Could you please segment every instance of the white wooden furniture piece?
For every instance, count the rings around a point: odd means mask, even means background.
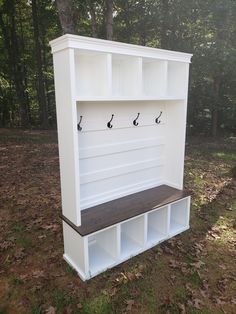
[[[73,35],[65,35],[50,42],[53,55],[56,97],[62,200],[62,212],[65,254],[64,258],[78,273],[84,281],[189,228],[190,195],[183,190],[184,154],[189,66],[191,54],[163,50]]]

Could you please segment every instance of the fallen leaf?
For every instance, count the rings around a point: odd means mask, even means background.
[[[186,312],[185,305],[181,303],[177,303],[180,313],[181,314],[185,314]]]
[[[206,264],[200,260],[198,262],[192,263],[190,265],[197,269],[199,269]]]
[[[47,309],[46,308],[45,314],[56,314],[56,310],[55,307],[51,306]]]
[[[126,303],[127,304],[126,309],[127,312],[132,310],[132,308],[134,304],[134,300],[127,300]]]

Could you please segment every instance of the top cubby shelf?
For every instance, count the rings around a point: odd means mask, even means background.
[[[162,60],[153,58],[149,58],[109,53],[82,50],[75,53],[75,77],[76,101],[102,101],[143,100],[166,100],[185,99],[187,94],[188,74],[188,64],[183,62]]]

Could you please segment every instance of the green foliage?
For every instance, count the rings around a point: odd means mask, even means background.
[[[198,134],[209,135],[219,133],[228,135],[236,133],[236,6],[236,2],[232,0],[146,0],[142,1],[130,0],[113,0],[114,30],[114,40],[131,43],[193,53],[193,58],[190,73],[189,104],[188,115],[188,134]],[[46,112],[47,125],[55,128],[56,122],[52,58],[48,42],[61,35],[61,29],[57,12],[55,2],[50,0],[36,1],[38,21],[32,21],[32,8],[31,1],[14,1],[0,0],[0,49],[4,52],[0,56],[0,126],[22,126],[22,100],[19,96],[19,88],[24,90],[24,102],[29,114],[29,126],[38,127],[42,125],[38,91],[38,79],[34,30],[34,26],[38,24],[39,32],[40,51],[42,59],[43,82],[46,98],[45,108]],[[79,35],[90,36],[105,38],[105,0],[90,1],[74,0],[74,8],[77,18],[76,28]],[[14,41],[18,42],[18,49],[17,56],[11,55],[10,51],[15,51]],[[16,75],[21,78],[21,86],[17,88]],[[13,21],[16,29],[15,36],[12,37]]]

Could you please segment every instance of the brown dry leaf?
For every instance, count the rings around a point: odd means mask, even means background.
[[[82,307],[83,307],[81,303],[79,303],[76,305],[78,309],[82,309]]]
[[[24,253],[24,248],[21,248],[17,249],[14,255],[15,260],[17,261],[21,261],[26,255],[25,251]]]
[[[126,303],[127,304],[126,309],[127,312],[132,310],[132,308],[134,304],[134,300],[127,300]]]
[[[32,277],[37,278],[41,278],[45,277],[44,271],[40,270],[37,270],[32,272]]]
[[[3,250],[1,251],[6,250],[9,248],[13,247],[14,245],[12,242],[8,241],[4,241],[0,243],[0,250]]]
[[[47,309],[46,308],[45,314],[56,314],[56,310],[55,307],[51,306]]]
[[[188,301],[188,305],[193,307],[199,310],[201,310],[203,305],[203,303],[200,299],[194,298],[193,299]]]
[[[226,270],[228,268],[223,264],[219,264],[219,266],[221,269]]]
[[[190,265],[197,269],[199,269],[206,264],[200,260],[198,262],[192,263]]]
[[[166,246],[164,246],[163,249],[165,253],[172,255],[174,254],[173,250],[172,250]]]
[[[231,299],[231,303],[236,305],[236,297]]]
[[[181,303],[177,303],[180,313],[181,314],[185,314],[186,312],[185,305]]]

